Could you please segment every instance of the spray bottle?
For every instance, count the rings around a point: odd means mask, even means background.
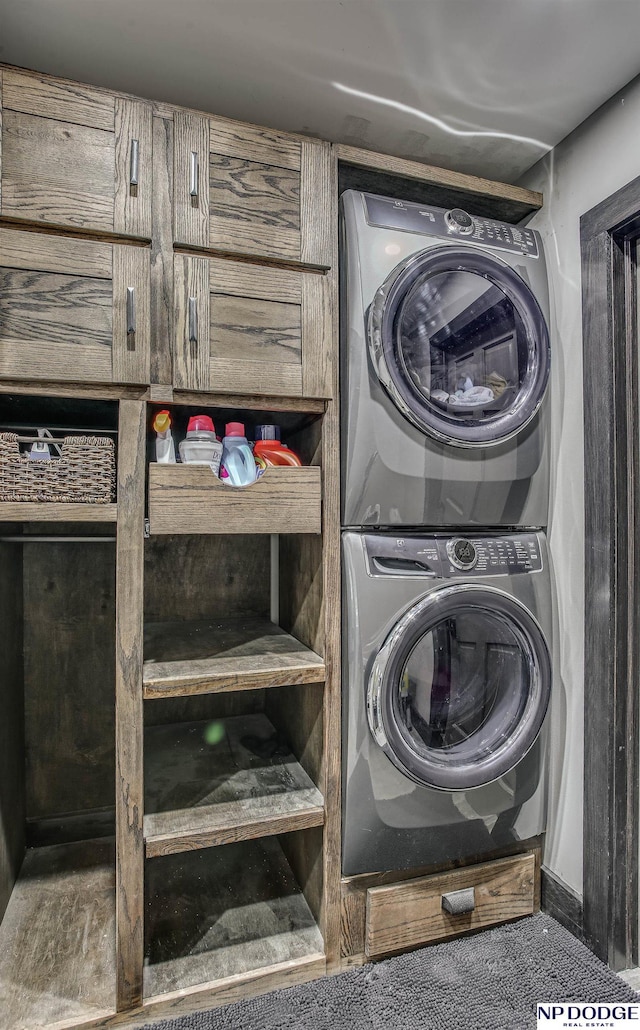
[[[156,461],[159,463],[176,463],[175,447],[171,431],[172,422],[169,410],[164,410],[157,413],[154,418],[153,424],[153,428],[157,435],[156,442]]]

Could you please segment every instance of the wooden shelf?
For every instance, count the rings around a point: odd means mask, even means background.
[[[285,631],[264,619],[249,618],[232,620],[159,623],[148,625],[145,629],[143,692],[145,698],[173,697],[221,691],[250,689],[325,681],[325,665],[323,659]]]
[[[321,470],[318,466],[269,468],[259,480],[244,489],[227,486],[206,466],[192,465],[170,465],[151,463],[149,467],[149,521],[151,534],[173,534],[294,533],[317,534],[321,533]]]
[[[270,967],[295,962],[324,964],[323,940],[310,909],[276,838],[270,837],[260,840],[246,841],[221,848],[168,856],[147,864],[147,893],[144,989],[145,1000],[155,997],[248,975],[254,978]]]
[[[257,714],[223,720],[185,723],[147,727],[145,735],[145,802],[144,833],[147,858],[204,848],[321,825],[324,821],[324,802],[321,794],[266,716]]]
[[[117,522],[117,504],[31,502],[0,502],[0,522]]]
[[[0,1007],[3,1030],[36,1029],[60,1024],[70,1025],[104,1017],[115,1012],[115,865],[113,840],[105,839],[28,850],[0,929]]]

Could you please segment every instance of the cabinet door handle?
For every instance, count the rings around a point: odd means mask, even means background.
[[[131,140],[130,155],[130,186],[138,186],[139,182],[138,178],[139,162],[139,142],[136,138]]]
[[[126,296],[126,313],[127,335],[135,334],[136,330],[135,294],[135,287],[127,287]]]
[[[197,343],[198,339],[198,321],[197,302],[196,297],[189,297],[189,343]]]
[[[198,153],[192,151],[190,155],[190,197],[198,197]]]
[[[441,896],[441,907],[447,912],[453,915],[468,913],[474,911],[475,907],[475,890],[473,886],[468,888],[454,891],[446,893]]]

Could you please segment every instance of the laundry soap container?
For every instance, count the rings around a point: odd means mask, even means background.
[[[223,445],[217,438],[212,420],[208,415],[198,415],[190,418],[187,429],[186,438],[178,445],[182,463],[210,465],[215,474],[219,474]]]
[[[246,438],[244,424],[233,422],[226,425],[223,443],[220,476],[227,485],[238,486],[245,486],[254,482],[257,477],[257,468],[253,453]]]
[[[255,458],[262,458],[267,466],[281,466],[285,465],[296,466],[301,466],[301,461],[293,451],[280,441],[280,430],[277,425],[265,424],[256,426],[254,452]]]

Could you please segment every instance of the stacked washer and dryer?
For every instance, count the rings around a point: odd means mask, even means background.
[[[551,689],[551,584],[545,536],[549,483],[545,393],[549,374],[548,289],[542,244],[536,231],[453,211],[348,190],[341,196],[341,372],[343,619],[343,875],[417,869],[464,859],[479,859],[540,834],[545,828],[545,721]]]

